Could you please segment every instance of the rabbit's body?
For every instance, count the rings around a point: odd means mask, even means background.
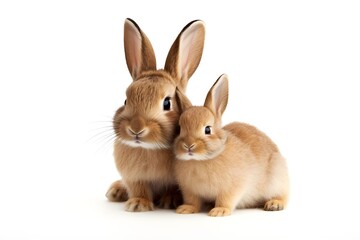
[[[118,142],[115,145],[114,155],[117,169],[122,173],[122,176],[125,182],[142,182],[145,184],[149,184],[154,191],[158,193],[164,188],[172,185],[176,185],[173,173],[173,168],[174,156],[172,151],[164,151],[160,152],[142,148],[136,149],[133,148]]]
[[[190,22],[179,34],[169,51],[164,69],[156,69],[156,58],[151,43],[144,33],[134,21],[126,18],[124,28],[124,39],[126,62],[133,81],[126,90],[126,99],[123,105],[116,112],[113,119],[113,127],[116,137],[114,145],[114,155],[116,166],[122,178],[111,185],[106,195],[110,201],[127,201],[124,208],[128,211],[146,211],[154,209],[154,202],[159,201],[160,206],[167,208],[177,204],[181,196],[177,186],[173,170],[174,156],[172,149],[172,145],[177,132],[177,128],[180,110],[175,100],[175,93],[177,88],[185,90],[189,79],[196,69],[200,61],[203,49],[205,29],[203,23],[198,20]]]
[[[206,99],[204,107],[193,107],[178,90],[178,99],[182,99],[186,106],[181,107],[186,110],[182,113],[179,122],[181,129],[180,135],[175,140],[175,152],[177,159],[175,166],[175,173],[184,197],[184,204],[177,209],[177,213],[192,213],[199,212],[203,202],[215,202],[215,207],[210,211],[209,216],[222,216],[229,215],[236,208],[263,207],[267,211],[282,210],[287,203],[289,183],[286,162],[271,139],[258,129],[248,124],[236,122],[221,127],[221,116],[227,106],[227,78],[223,75],[211,89]]]
[[[200,196],[206,201],[215,201],[218,196],[225,195],[233,195],[233,201],[232,206],[240,208],[263,207],[267,200],[282,195],[287,186],[283,182],[278,179],[287,179],[287,170],[279,168],[274,165],[286,166],[285,161],[279,152],[276,145],[265,135],[254,127],[244,123],[234,122],[223,127],[226,136],[225,147],[223,151],[212,159],[195,161],[176,161],[175,167],[176,171],[176,175],[180,183],[181,188]]]

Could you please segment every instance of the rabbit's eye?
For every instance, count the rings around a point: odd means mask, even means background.
[[[163,105],[163,109],[167,111],[171,109],[171,102],[170,97],[166,97],[164,100]]]
[[[124,102],[124,105],[126,105],[126,99]]]
[[[211,127],[210,126],[206,126],[205,129],[205,133],[206,135],[210,135],[211,133]]]

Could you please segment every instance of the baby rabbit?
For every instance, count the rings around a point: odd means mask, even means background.
[[[222,127],[221,122],[221,117],[227,105],[228,99],[228,80],[226,75],[222,75],[215,83],[208,93],[203,107],[192,107],[190,101],[178,90],[177,97],[183,111],[179,121],[181,131],[175,142],[174,151],[176,155],[175,174],[183,194],[184,204],[177,208],[176,212],[180,214],[196,213],[200,211],[203,202],[215,202],[215,207],[209,212],[209,216],[223,216],[230,215],[235,208],[263,207],[266,211],[274,211],[281,210],[286,206],[289,190],[289,182],[286,161],[280,153],[277,146],[263,133],[254,127],[245,123],[235,122]]]
[[[176,182],[173,170],[173,165],[175,157],[172,150],[172,145],[177,132],[177,128],[180,111],[176,101],[174,100],[177,87],[184,92],[189,79],[193,74],[198,66],[202,55],[205,35],[205,28],[203,22],[198,20],[193,21],[184,27],[169,50],[164,69],[157,70],[155,55],[151,43],[145,34],[133,20],[126,18],[124,26],[124,44],[127,65],[133,81],[126,90],[126,99],[123,106],[118,109],[113,119],[113,126],[116,137],[114,145],[114,155],[116,166],[123,180],[114,182],[110,187],[106,195],[110,201],[126,201],[125,210],[130,211],[148,211],[154,209],[154,201],[159,199],[162,207],[170,208],[172,204],[176,205],[176,195],[181,199],[180,191]]]

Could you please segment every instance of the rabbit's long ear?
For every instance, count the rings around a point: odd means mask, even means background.
[[[217,80],[211,88],[208,93],[205,101],[204,106],[211,110],[217,118],[221,118],[222,115],[226,108],[228,101],[228,80],[227,75],[223,74]]]
[[[184,111],[192,106],[191,102],[190,101],[185,95],[179,88],[176,88],[176,91],[175,96],[177,104],[179,108],[180,113],[184,112]]]
[[[126,18],[124,25],[124,43],[126,60],[129,71],[134,81],[138,78],[141,72],[149,70],[156,70],[156,60],[154,51],[152,46],[149,40],[145,34],[136,23],[136,22],[129,18]]]
[[[177,82],[177,86],[183,91],[185,91],[189,79],[193,74],[197,68],[200,62],[202,55],[204,45],[205,35],[205,26],[203,22],[199,20],[195,20],[187,24],[180,33],[174,42],[172,46],[169,51],[166,61],[164,69],[168,72],[175,78]]]

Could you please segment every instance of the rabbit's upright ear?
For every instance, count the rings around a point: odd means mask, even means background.
[[[222,115],[226,108],[228,101],[228,80],[227,75],[223,74],[217,80],[211,88],[208,93],[205,101],[204,106],[211,110],[215,116],[219,119],[220,119]]]
[[[174,42],[172,46],[169,51],[166,61],[164,69],[168,72],[175,78],[177,82],[177,86],[183,91],[185,91],[189,79],[193,74],[197,68],[200,62],[202,55],[204,45],[205,37],[205,26],[203,22],[199,20],[195,20],[187,24],[180,33]]]
[[[134,81],[138,78],[141,72],[151,70],[156,70],[156,60],[154,51],[152,46],[149,40],[145,34],[136,23],[136,22],[129,18],[126,18],[124,25],[124,43],[126,60],[129,71]]]
[[[176,88],[175,99],[176,97],[176,102],[178,106],[179,110],[180,113],[184,112],[184,111],[192,106],[191,102],[190,101],[185,95],[179,88]]]

